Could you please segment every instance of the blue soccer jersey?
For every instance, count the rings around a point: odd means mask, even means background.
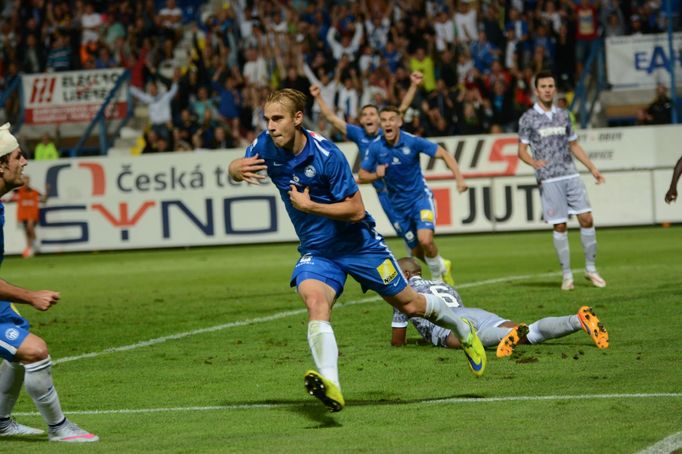
[[[318,215],[302,212],[293,207],[288,194],[293,184],[301,192],[308,186],[311,199],[316,202],[328,204],[340,202],[353,195],[359,190],[347,161],[337,146],[330,141],[311,131],[302,130],[308,139],[304,148],[297,156],[276,146],[266,130],[246,149],[246,157],[257,155],[266,161],[268,175],[277,188],[301,243],[299,248],[300,254],[314,253],[331,255],[361,250],[367,242],[374,240],[374,219],[367,212],[363,221],[357,222],[341,221]]]
[[[408,210],[414,203],[415,197],[431,196],[431,192],[426,183],[420,165],[420,153],[424,153],[431,157],[435,157],[438,147],[437,143],[418,137],[404,131],[400,130],[399,139],[395,145],[389,145],[383,136],[375,140],[369,147],[367,154],[361,165],[364,170],[375,173],[377,165],[387,165],[384,181],[387,187],[391,204],[396,211]]]
[[[364,128],[351,124],[346,124],[346,138],[357,145],[359,151],[361,162],[366,158],[367,152],[370,145],[381,133],[381,129],[379,129],[378,133],[372,136],[368,135]],[[386,190],[385,183],[381,180],[377,180],[371,183],[376,190],[378,192]]]

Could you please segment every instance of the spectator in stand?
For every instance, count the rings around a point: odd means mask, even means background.
[[[565,91],[572,90],[575,84],[576,66],[576,61],[575,42],[573,36],[569,35],[569,30],[566,24],[562,24],[558,36],[556,44],[556,57],[554,63],[554,72],[557,78],[558,89]]]
[[[427,136],[447,136],[455,133],[456,92],[447,85],[443,79],[437,79],[437,89],[430,93],[422,103],[422,111],[426,113],[426,123],[424,126]]]
[[[148,92],[145,92],[133,86],[130,87],[130,93],[140,101],[148,106],[149,112],[149,120],[151,124],[151,128],[159,138],[169,141],[171,137],[172,123],[172,117],[171,101],[177,92],[178,86],[177,81],[180,77],[180,71],[176,70],[173,82],[169,90],[161,94],[156,81],[151,81],[148,85]]]
[[[480,73],[485,74],[490,71],[493,61],[501,55],[501,51],[493,46],[494,45],[488,41],[484,31],[480,30],[478,34],[478,39],[471,42],[469,47],[474,66]]]
[[[493,85],[492,93],[490,97],[491,123],[498,125],[502,132],[514,132],[518,118],[514,113],[513,98],[513,92],[508,87],[507,83],[502,79],[496,79]]]
[[[457,33],[457,42],[468,46],[469,43],[477,38],[477,9],[471,4],[473,0],[458,0],[459,4],[459,8],[454,17],[454,21]]]
[[[100,69],[114,68],[119,66],[118,63],[112,55],[109,49],[106,45],[102,45],[98,50],[97,56],[95,59],[95,68]]]
[[[176,4],[176,0],[166,0],[165,5],[158,13],[161,25],[166,35],[175,39],[179,38],[180,30],[182,23],[182,11]]]
[[[621,36],[625,35],[625,25],[622,19],[622,13],[619,14],[620,10],[617,10],[617,12],[612,12],[607,16],[606,21],[604,27],[604,34],[606,38],[610,37]]]
[[[242,73],[246,83],[254,85],[258,87],[267,86],[270,80],[270,75],[265,58],[262,56],[268,52],[262,52],[255,48],[249,48],[245,51],[246,61],[243,66]]]
[[[442,8],[436,15],[434,24],[436,49],[439,53],[445,51],[453,46],[455,42],[455,26],[453,20],[449,17],[445,8]]]
[[[365,26],[367,44],[372,48],[378,51],[383,51],[387,45],[391,24],[390,15],[393,10],[393,5],[391,1],[381,10],[379,2],[371,2],[372,11],[368,6],[370,0],[361,0],[360,3],[365,20],[364,24]]]
[[[575,31],[576,45],[575,47],[577,70],[578,77],[582,72],[583,68],[591,54],[596,51],[597,40],[599,39],[599,10],[600,0],[596,0],[593,5],[590,0],[580,0],[579,4],[574,6],[571,0],[564,0],[564,3],[574,9],[575,19]]]
[[[45,55],[45,50],[42,44],[34,34],[27,34],[24,42],[21,45],[22,64],[21,62],[22,72],[30,74],[43,72],[46,60]]]
[[[352,38],[348,33],[342,34],[340,40],[337,39],[338,30],[335,26],[331,26],[327,34],[326,40],[332,52],[334,60],[338,61],[343,54],[347,54],[351,60],[354,60],[360,48],[363,37],[363,27],[360,21],[349,26],[349,30],[353,33]],[[335,23],[339,19],[338,14],[333,19]],[[338,11],[335,7],[332,11]]]
[[[483,134],[487,132],[486,122],[482,95],[477,87],[469,87],[459,92],[457,100],[457,126],[458,134],[465,135]]]
[[[409,61],[409,68],[411,72],[417,71],[423,74],[423,86],[425,91],[429,92],[435,89],[436,87],[435,67],[433,59],[431,55],[427,54],[426,50],[423,46],[419,46]]]
[[[84,11],[80,19],[80,23],[82,31],[81,36],[81,51],[80,49],[81,62],[84,62],[92,55],[93,51],[92,47],[100,40],[100,33],[104,23],[100,14],[95,11],[94,5],[90,0],[84,4]]]
[[[639,111],[637,123],[644,125],[655,125],[670,124],[672,116],[672,102],[667,93],[667,87],[662,84],[658,84],[656,90],[656,96],[653,102],[651,102],[647,108]]]
[[[238,133],[240,129],[240,125],[239,118],[240,118],[243,104],[243,95],[237,87],[239,81],[231,74],[227,74],[222,84],[220,82],[224,69],[221,65],[213,76],[212,86],[215,92],[217,92],[219,97],[218,112],[223,122],[229,125],[230,129],[233,133]]]
[[[53,36],[52,44],[47,56],[46,69],[49,72],[67,71],[71,69],[72,51],[72,46],[66,41],[64,36],[60,32],[56,32]]]
[[[529,26],[527,21],[522,16],[519,9],[511,8],[509,12],[509,19],[506,26],[507,31],[511,28],[514,30],[514,36],[517,41],[518,62],[520,67],[524,66],[530,61],[532,53],[532,44],[529,33]]]
[[[439,75],[439,79],[442,79],[448,87],[453,88],[458,85],[457,65],[454,59],[454,55],[452,51],[448,49],[446,49],[439,54],[439,58],[436,64],[436,70]]]
[[[41,140],[36,146],[34,153],[34,160],[51,160],[58,159],[60,156],[56,146],[54,142],[48,133],[43,133]]]
[[[315,85],[319,87],[321,92],[321,95],[327,105],[332,106],[336,105],[335,100],[339,86],[342,68],[339,64],[334,74],[334,79],[330,78],[329,74],[324,68],[319,67],[317,77],[308,65],[304,64],[303,66],[304,72],[311,85]],[[322,117],[321,110],[319,105],[316,101],[313,105],[312,113],[313,121],[316,125]]]

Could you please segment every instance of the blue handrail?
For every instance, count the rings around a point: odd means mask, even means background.
[[[95,125],[99,125],[100,129],[99,137],[100,145],[100,154],[106,155],[109,147],[106,125],[105,111],[125,82],[129,81],[130,75],[130,71],[126,69],[119,77],[97,112],[74,148],[69,151],[69,156],[73,157],[78,155],[84,144],[90,136]],[[128,102],[128,108],[126,116],[122,121],[116,131],[117,134],[132,114],[131,102]]]
[[[587,109],[587,96],[588,88],[585,82],[587,75],[591,73],[593,63],[597,58],[597,66],[603,63],[599,60],[602,56],[603,51],[602,38],[594,41],[576,87],[576,95],[569,107],[570,111],[574,109],[576,102],[580,101],[579,108],[579,119],[581,128],[586,128],[589,120]],[[598,76],[597,87],[595,95],[590,104],[594,105],[603,86],[603,82],[601,79],[605,76],[600,72],[604,69],[597,67]]]

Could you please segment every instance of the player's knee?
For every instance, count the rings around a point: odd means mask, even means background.
[[[582,228],[589,228],[593,227],[593,218],[591,214],[592,213],[584,213],[578,217],[579,223]]]
[[[23,363],[28,364],[44,360],[49,356],[48,346],[44,340],[38,337],[34,337],[28,342],[23,343],[17,352],[17,358]]]
[[[561,233],[565,233],[567,230],[567,224],[565,223],[562,223],[558,224],[554,224],[553,229],[554,227],[554,231]]]

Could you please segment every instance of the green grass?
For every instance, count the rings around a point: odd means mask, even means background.
[[[347,409],[332,415],[303,392],[302,375],[312,364],[306,338],[306,318],[302,305],[287,283],[298,252],[293,244],[40,256],[28,261],[9,257],[3,267],[2,278],[29,288],[61,290],[62,302],[44,314],[22,306],[36,333],[46,339],[56,364],[52,373],[65,410],[78,423],[102,437],[99,443],[83,448],[93,452],[433,452],[635,452],[682,429],[682,375],[679,364],[682,287],[682,228],[599,229],[599,268],[609,285],[604,289],[591,288],[578,273],[575,292],[560,292],[560,277],[549,232],[436,237],[443,256],[452,259],[465,305],[487,309],[513,320],[530,322],[545,316],[570,314],[585,304],[592,305],[610,332],[611,348],[598,351],[584,332],[536,346],[521,346],[512,358],[498,361],[490,351],[487,374],[478,380],[468,372],[462,352],[416,345],[417,332],[408,330],[410,345],[400,349],[389,347],[391,308],[380,300],[370,301],[350,279],[339,303],[366,301],[359,304],[338,304],[333,320],[340,350],[340,372]],[[3,452],[72,452],[74,447],[48,444],[43,437],[0,441]],[[232,326],[126,350],[102,353],[108,349],[235,322]],[[20,422],[42,427],[42,421],[23,391],[15,410]],[[584,265],[577,232],[570,233],[574,269]],[[671,397],[617,397],[619,394],[676,393]],[[527,277],[493,284],[480,281],[514,276]],[[558,396],[547,400],[518,400],[519,396]],[[299,310],[269,321],[257,321],[270,315]],[[475,398],[509,397],[517,400],[482,401]],[[395,251],[405,250],[398,241],[389,241]],[[74,360],[70,358],[92,352],[101,354]]]

